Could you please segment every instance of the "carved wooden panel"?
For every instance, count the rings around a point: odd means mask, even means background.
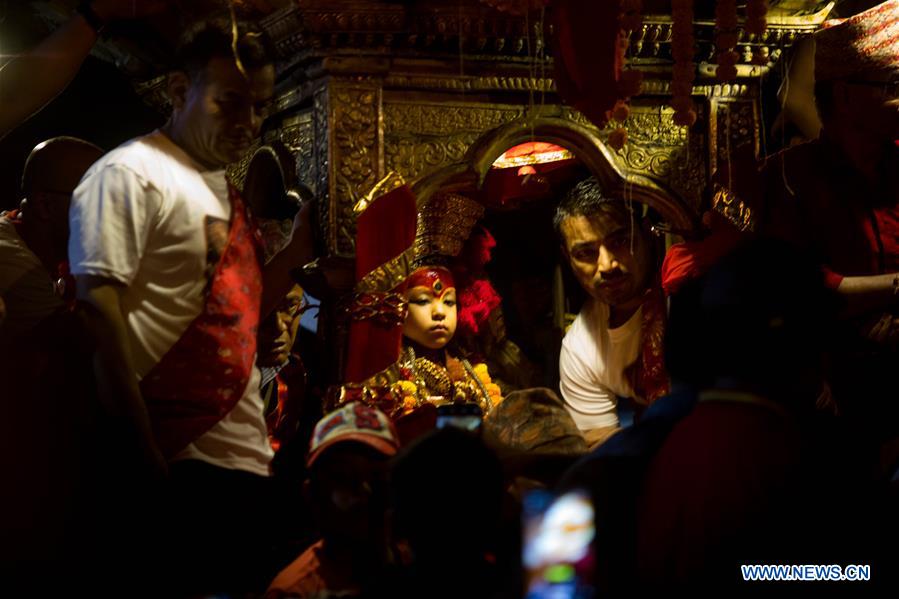
[[[409,181],[461,160],[470,146],[484,133],[522,116],[526,110],[524,106],[492,104],[434,103],[417,103],[396,101],[384,104],[384,153],[387,170],[397,172]]]

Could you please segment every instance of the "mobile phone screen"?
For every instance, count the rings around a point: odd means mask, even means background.
[[[475,404],[450,404],[448,405],[438,406],[436,428],[454,427],[469,431],[479,431],[482,423],[483,417],[481,409]]]
[[[568,492],[559,496],[543,491],[526,494],[523,509],[523,553],[522,560],[525,571],[525,598],[530,599],[590,599],[595,595],[592,584],[594,563],[593,542],[595,537],[594,510],[589,496],[583,491]]]
[[[454,427],[469,431],[478,431],[481,425],[481,418],[478,416],[442,416],[438,415],[437,420],[437,428]]]

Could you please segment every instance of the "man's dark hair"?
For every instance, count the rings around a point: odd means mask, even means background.
[[[623,218],[629,218],[631,212],[638,221],[642,215],[640,211],[629,208],[623,200],[604,195],[600,185],[596,178],[591,176],[579,182],[567,192],[557,207],[553,220],[553,225],[559,239],[562,240],[561,226],[565,219],[579,216],[590,217],[602,212],[608,212],[615,213]]]
[[[190,33],[182,42],[177,52],[174,65],[175,69],[185,71],[191,79],[203,75],[208,64],[214,58],[234,58],[235,54],[233,29],[231,22],[215,20],[205,23]],[[264,32],[245,22],[237,22],[237,33],[236,55],[244,69],[249,70],[257,69],[273,63],[275,55],[269,38]]]

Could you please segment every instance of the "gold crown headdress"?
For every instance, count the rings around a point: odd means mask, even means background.
[[[418,266],[439,262],[443,259],[458,256],[476,223],[484,216],[484,206],[465,196],[454,193],[438,193],[431,197],[419,211],[415,243],[415,261]]]

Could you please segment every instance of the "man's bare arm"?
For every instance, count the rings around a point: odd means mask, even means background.
[[[897,299],[894,283],[899,273],[865,276],[844,277],[836,291],[846,300],[846,316],[855,316],[874,311],[883,312],[896,305]]]
[[[120,303],[121,285],[108,279],[92,276],[77,276],[76,281],[76,294],[79,304],[79,312],[95,344],[94,368],[101,403],[127,429],[122,437],[134,440],[134,449],[151,476],[162,476],[166,470],[166,463],[155,442],[148,414],[140,392],[127,337],[127,331]]]
[[[12,59],[0,69],[0,138],[42,108],[64,90],[75,76],[97,39],[97,34],[93,28],[80,14],[76,14],[46,38],[32,50]],[[164,3],[159,0],[95,0],[90,4],[93,10],[101,20],[105,22],[121,19],[139,17],[159,10]]]

